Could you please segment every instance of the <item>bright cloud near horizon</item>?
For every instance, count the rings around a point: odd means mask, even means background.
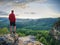
[[[0,17],[8,17],[10,13],[11,10],[14,10],[15,14],[17,18],[28,19],[26,18],[31,19],[45,18],[55,18],[60,17],[60,0],[0,0]]]

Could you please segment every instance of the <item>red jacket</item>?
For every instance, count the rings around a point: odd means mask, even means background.
[[[10,23],[11,22],[15,22],[16,21],[15,14],[11,13],[9,16]]]

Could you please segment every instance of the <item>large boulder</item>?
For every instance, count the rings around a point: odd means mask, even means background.
[[[14,39],[13,35],[9,34],[5,34],[7,35],[0,36],[0,45],[18,45],[18,35],[16,34]]]
[[[54,39],[60,40],[60,20],[56,22],[53,27],[51,31],[50,32],[50,33]]]

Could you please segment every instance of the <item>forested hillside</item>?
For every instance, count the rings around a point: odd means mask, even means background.
[[[50,30],[53,26],[54,23],[57,22],[58,18],[45,18],[41,19],[17,19],[16,23],[17,27],[18,28],[22,28],[35,30]],[[0,27],[9,27],[9,22],[8,18],[0,18]]]

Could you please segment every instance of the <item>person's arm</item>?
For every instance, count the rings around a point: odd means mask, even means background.
[[[16,18],[14,13],[14,19],[16,22]]]
[[[10,14],[9,16],[9,21],[10,19]]]

